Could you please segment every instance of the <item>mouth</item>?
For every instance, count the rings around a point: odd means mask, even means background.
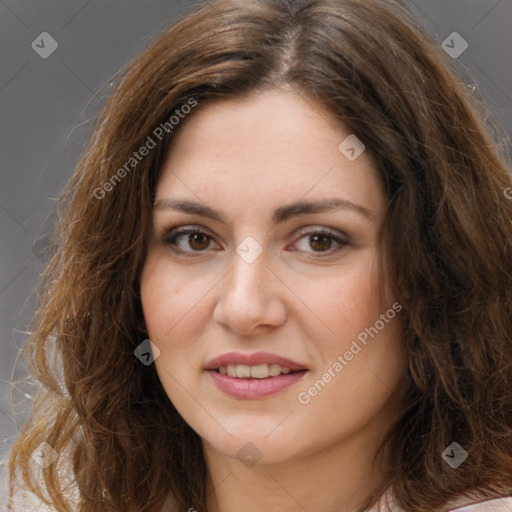
[[[219,389],[227,394],[240,399],[253,399],[264,398],[275,394],[298,382],[309,370],[304,365],[283,357],[270,353],[260,352],[251,354],[233,353],[225,354],[214,359],[208,363],[205,369]]]
[[[258,352],[250,354],[234,352],[230,352],[221,355],[211,360],[205,367],[206,370],[213,370],[233,378],[253,378],[262,379],[282,375],[286,375],[291,373],[309,369],[304,365],[279,355],[267,352]]]

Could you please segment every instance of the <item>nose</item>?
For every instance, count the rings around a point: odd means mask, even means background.
[[[251,263],[244,261],[238,254],[234,254],[234,267],[220,284],[220,295],[213,314],[214,320],[236,333],[248,335],[262,328],[276,327],[282,325],[286,319],[286,310],[283,298],[279,294],[284,292],[282,286],[271,270],[267,268],[265,258],[261,256],[255,261]]]

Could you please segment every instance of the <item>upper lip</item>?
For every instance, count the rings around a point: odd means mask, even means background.
[[[222,366],[233,365],[237,365],[235,364],[253,366],[263,364],[277,364],[295,371],[307,369],[304,365],[270,352],[258,352],[250,354],[247,354],[235,352],[229,352],[216,357],[206,364],[205,370],[215,370]]]

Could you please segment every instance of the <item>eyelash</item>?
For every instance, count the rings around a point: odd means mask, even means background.
[[[197,251],[193,250],[189,251],[184,251],[180,249],[176,248],[176,240],[182,235],[200,234],[213,241],[213,237],[203,230],[199,228],[193,228],[183,227],[172,230],[160,240],[164,243],[170,246],[173,251],[186,256],[187,257],[194,257],[194,253],[198,255],[207,251],[207,249]],[[301,233],[297,241],[309,236],[318,235],[323,235],[340,245],[337,248],[324,251],[311,251],[315,256],[312,257],[320,258],[325,257],[323,254],[330,256],[339,251],[349,244],[348,240],[341,237],[331,231],[324,228],[320,228]]]

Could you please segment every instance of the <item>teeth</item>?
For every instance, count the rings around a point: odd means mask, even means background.
[[[259,378],[257,379],[267,378],[269,375],[269,368],[267,364],[260,364],[262,365],[258,365],[249,367],[250,369],[250,374],[252,378]]]
[[[237,365],[231,364],[226,366],[222,366],[218,369],[221,374],[237,378],[250,378],[263,379],[276,376],[283,374],[285,375],[291,373],[291,369],[277,364],[262,364],[253,366],[245,365]]]
[[[269,370],[270,375],[272,376],[276,376],[280,374],[281,372],[281,366],[277,364],[271,364]]]
[[[236,376],[239,378],[249,378],[251,375],[251,367],[247,365],[235,365],[236,372]]]

